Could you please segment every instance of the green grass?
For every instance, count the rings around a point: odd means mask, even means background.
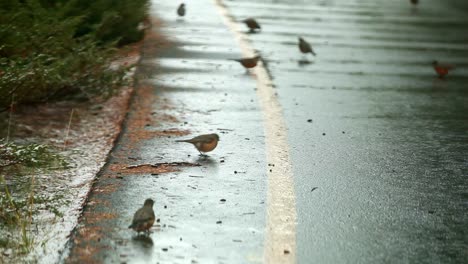
[[[13,142],[7,142],[0,138],[0,172],[4,167],[15,166],[19,166],[33,168],[39,168],[46,167],[49,169],[60,168],[64,168],[68,166],[68,164],[65,158],[56,153],[49,147],[45,145],[41,144],[32,143],[23,145],[17,144]]]
[[[29,253],[32,247],[37,243],[35,235],[31,228],[33,221],[33,216],[38,213],[38,208],[47,210],[53,213],[60,218],[62,215],[58,208],[63,204],[63,195],[54,193],[49,196],[40,196],[35,193],[36,181],[35,174],[44,172],[44,170],[59,169],[65,168],[69,165],[64,158],[53,151],[50,147],[39,144],[29,144],[21,145],[0,140],[0,172],[3,172],[0,176],[0,224],[2,233],[11,234],[8,239],[0,239],[0,247],[7,248],[13,248],[17,254],[22,255]],[[8,184],[4,175],[9,175],[10,184]],[[22,179],[22,175],[31,175]],[[14,187],[14,194],[10,187]]]
[[[143,32],[137,29],[138,24],[145,20],[148,0],[117,1],[111,0],[7,0],[0,0],[0,60],[0,111],[8,109],[11,104],[41,103],[49,101],[73,98],[86,99],[109,96],[125,83],[124,76],[127,69],[123,68],[110,70],[110,64],[114,58],[116,46],[136,41],[142,38]]]
[[[12,239],[0,241],[3,247],[15,248],[18,249],[20,254],[25,254],[29,252],[34,242],[34,237],[30,231],[32,220],[34,201],[34,177],[31,178],[30,192],[25,202],[25,206],[22,206],[15,201],[6,183],[4,176],[0,176],[0,184],[3,185],[4,189],[0,197],[0,221],[6,226],[15,229],[18,233],[19,240]]]

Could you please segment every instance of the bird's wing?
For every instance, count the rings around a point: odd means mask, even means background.
[[[312,50],[312,49],[309,43],[304,40],[300,42],[300,45],[302,49],[308,52],[311,52]]]
[[[140,224],[155,218],[154,213],[152,210],[145,210],[145,208],[141,208],[137,210],[137,211],[134,215],[132,223],[132,226]]]
[[[215,140],[216,140],[215,136],[213,135],[208,136],[210,137],[206,137],[204,142],[206,143],[210,143],[214,141]]]
[[[439,62],[435,64],[434,67],[438,67],[450,69],[455,69],[455,65],[447,63],[441,63]]]
[[[214,137],[210,135],[200,135],[202,136],[198,136],[192,139],[191,140],[192,143],[198,143],[196,142],[205,143],[209,143],[213,141]]]

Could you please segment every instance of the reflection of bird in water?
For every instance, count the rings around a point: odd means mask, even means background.
[[[201,155],[205,155],[203,153],[209,152],[215,149],[217,145],[219,140],[219,136],[216,134],[204,134],[206,135],[202,135],[186,140],[178,140],[175,142],[184,142],[193,144],[197,149],[200,153]]]
[[[135,212],[132,223],[128,228],[131,228],[139,233],[140,232],[148,232],[151,227],[153,226],[155,219],[155,215],[153,210],[153,206],[154,202],[152,199],[146,199],[143,206]]]
[[[261,30],[261,28],[257,21],[253,18],[248,18],[241,21],[244,22],[250,30],[250,32],[254,32],[256,29]]]
[[[299,37],[299,42],[298,47],[299,45],[299,50],[303,53],[310,53],[315,56],[316,56],[316,54],[313,50],[310,44],[301,37]]]
[[[235,59],[229,59],[238,62],[247,69],[248,68],[252,68],[256,66],[260,57],[258,54],[257,56],[249,58]]]
[[[143,235],[139,235],[132,238],[133,240],[138,242],[142,246],[146,248],[149,248],[153,246],[153,241],[150,236]]]
[[[182,17],[183,15],[184,17],[186,12],[185,5],[184,3],[183,3],[181,4],[180,4],[177,10],[177,14]]]
[[[453,65],[445,64],[441,64],[437,61],[435,59],[432,64],[435,71],[438,75],[438,77],[442,79],[446,75],[450,72],[448,71],[455,68]]]
[[[205,155],[201,155],[203,156],[199,156],[196,160],[196,163],[198,163],[202,165],[203,166],[209,166],[211,167],[216,166],[218,165],[218,161],[214,159],[209,156]]]

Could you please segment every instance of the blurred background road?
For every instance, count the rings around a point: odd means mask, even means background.
[[[310,1],[224,1],[236,19],[255,17],[263,28],[259,34],[249,34],[250,41],[266,60],[284,110],[284,116],[289,129],[288,133],[294,171],[298,220],[297,231],[297,263],[462,263],[468,259],[468,134],[468,34],[468,3],[464,1],[420,1],[419,6],[413,6],[407,1],[326,0]],[[458,65],[445,80],[438,79],[431,66],[433,59]],[[297,36],[301,36],[312,44],[317,56],[308,55],[307,62],[297,49]]]
[[[406,1],[363,0],[259,1],[223,1],[229,12],[238,23],[248,17],[255,17],[263,28],[259,33],[241,32],[261,55],[270,74],[286,121],[294,179],[297,218],[296,243],[295,255],[297,263],[464,263],[468,258],[468,179],[468,89],[468,11],[466,1],[422,0],[417,7]],[[262,115],[255,92],[255,75],[246,74],[240,65],[227,59],[242,56],[235,40],[212,1],[201,0],[187,2],[187,15],[181,19],[176,16],[177,3],[170,1],[154,1],[151,14],[158,18],[154,29],[169,39],[163,43],[147,39],[139,72],[139,88],[124,132],[90,199],[72,245],[70,259],[77,260],[85,253],[108,262],[144,263],[156,260],[160,263],[263,263],[263,255],[268,163],[266,164]],[[161,220],[147,239],[137,239],[127,227],[134,212],[147,197],[154,198],[156,215]],[[220,146],[205,160],[199,159],[193,147],[173,140],[215,131],[221,135]],[[161,164],[184,161],[190,166],[162,173],[126,171],[124,165]],[[431,65],[434,60],[455,64],[456,68],[443,79],[438,79]],[[299,35],[311,43],[318,56],[302,55],[296,46]],[[111,211],[113,215],[97,223],[93,217],[97,214]],[[141,130],[133,131],[132,120],[140,120]],[[135,135],[145,136],[136,144],[133,140]],[[113,165],[123,168],[118,174]],[[112,186],[112,192],[102,191]],[[84,252],[88,248],[100,250]],[[90,242],[89,237],[100,237]]]

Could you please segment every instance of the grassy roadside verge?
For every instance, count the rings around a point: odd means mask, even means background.
[[[57,0],[10,0],[0,2],[0,263],[14,263],[18,261],[28,263],[40,263],[43,256],[54,255],[45,262],[57,255],[60,245],[73,225],[75,216],[94,174],[98,170],[118,132],[129,95],[128,81],[126,77],[136,60],[121,62],[123,52],[130,51],[125,45],[140,40],[143,35],[142,25],[146,17],[148,0],[124,1],[99,0],[93,1]]]
[[[122,1],[102,0],[93,1],[89,0],[10,0],[0,2],[0,111],[10,108],[12,104],[41,103],[68,98],[88,99],[109,96],[115,89],[123,84],[126,67],[113,68],[109,66],[115,57],[116,48],[128,43],[140,40],[143,35],[141,23],[145,20],[148,0],[126,0]]]

